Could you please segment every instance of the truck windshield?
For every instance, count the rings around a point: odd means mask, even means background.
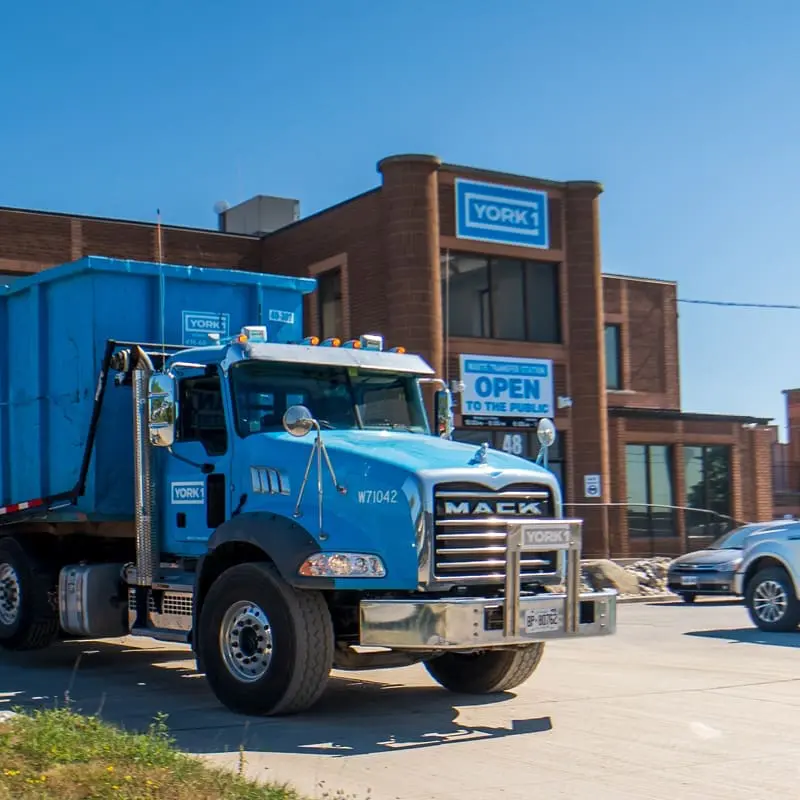
[[[427,422],[414,376],[382,373],[355,373],[340,367],[246,361],[231,368],[231,382],[237,428],[241,436],[282,429],[282,417],[288,407],[299,404],[307,407],[323,429],[345,429],[398,430],[427,434]]]

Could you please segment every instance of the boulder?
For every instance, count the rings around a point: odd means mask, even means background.
[[[616,589],[621,595],[640,595],[640,585],[639,578],[615,562],[603,559],[585,561],[582,565],[584,575],[595,591],[603,589]]]

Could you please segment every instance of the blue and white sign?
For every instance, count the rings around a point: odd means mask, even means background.
[[[461,179],[455,179],[456,219],[456,238],[545,249],[549,248],[548,198],[546,192]]]
[[[490,357],[460,354],[460,371],[464,389],[461,395],[461,411],[463,415],[471,417],[531,419],[554,416],[554,395],[553,364],[552,360],[505,357]]]
[[[295,315],[293,312],[277,309],[270,309],[268,313],[268,318],[270,322],[275,322],[285,324],[294,324],[295,320]]]
[[[226,313],[187,311],[182,311],[182,344],[189,346],[205,346],[213,343],[208,334],[217,334],[224,339],[230,335],[230,315]]]
[[[205,502],[205,485],[203,481],[178,481],[171,483],[171,503],[174,505],[203,505]]]

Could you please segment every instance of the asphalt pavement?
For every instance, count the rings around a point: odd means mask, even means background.
[[[751,626],[744,607],[736,603],[704,599],[693,605],[648,603],[620,606],[616,637],[549,644],[538,672],[520,690],[495,698],[455,696],[439,688],[422,668],[335,675],[324,698],[313,711],[297,717],[259,720],[237,717],[219,706],[182,647],[135,639],[64,643],[40,654],[0,654],[0,709],[69,703],[131,729],[144,729],[157,713],[163,713],[180,747],[236,769],[244,746],[244,768],[251,776],[292,783],[311,798],[342,790],[348,798],[383,800],[479,800],[540,797],[576,800],[701,800],[800,796],[800,634],[762,634]]]

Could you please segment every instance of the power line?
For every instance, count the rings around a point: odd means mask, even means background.
[[[689,299],[678,298],[677,302],[682,303],[708,305],[726,307],[752,308],[769,309],[794,310],[800,310],[800,305],[784,304],[750,303]]]

